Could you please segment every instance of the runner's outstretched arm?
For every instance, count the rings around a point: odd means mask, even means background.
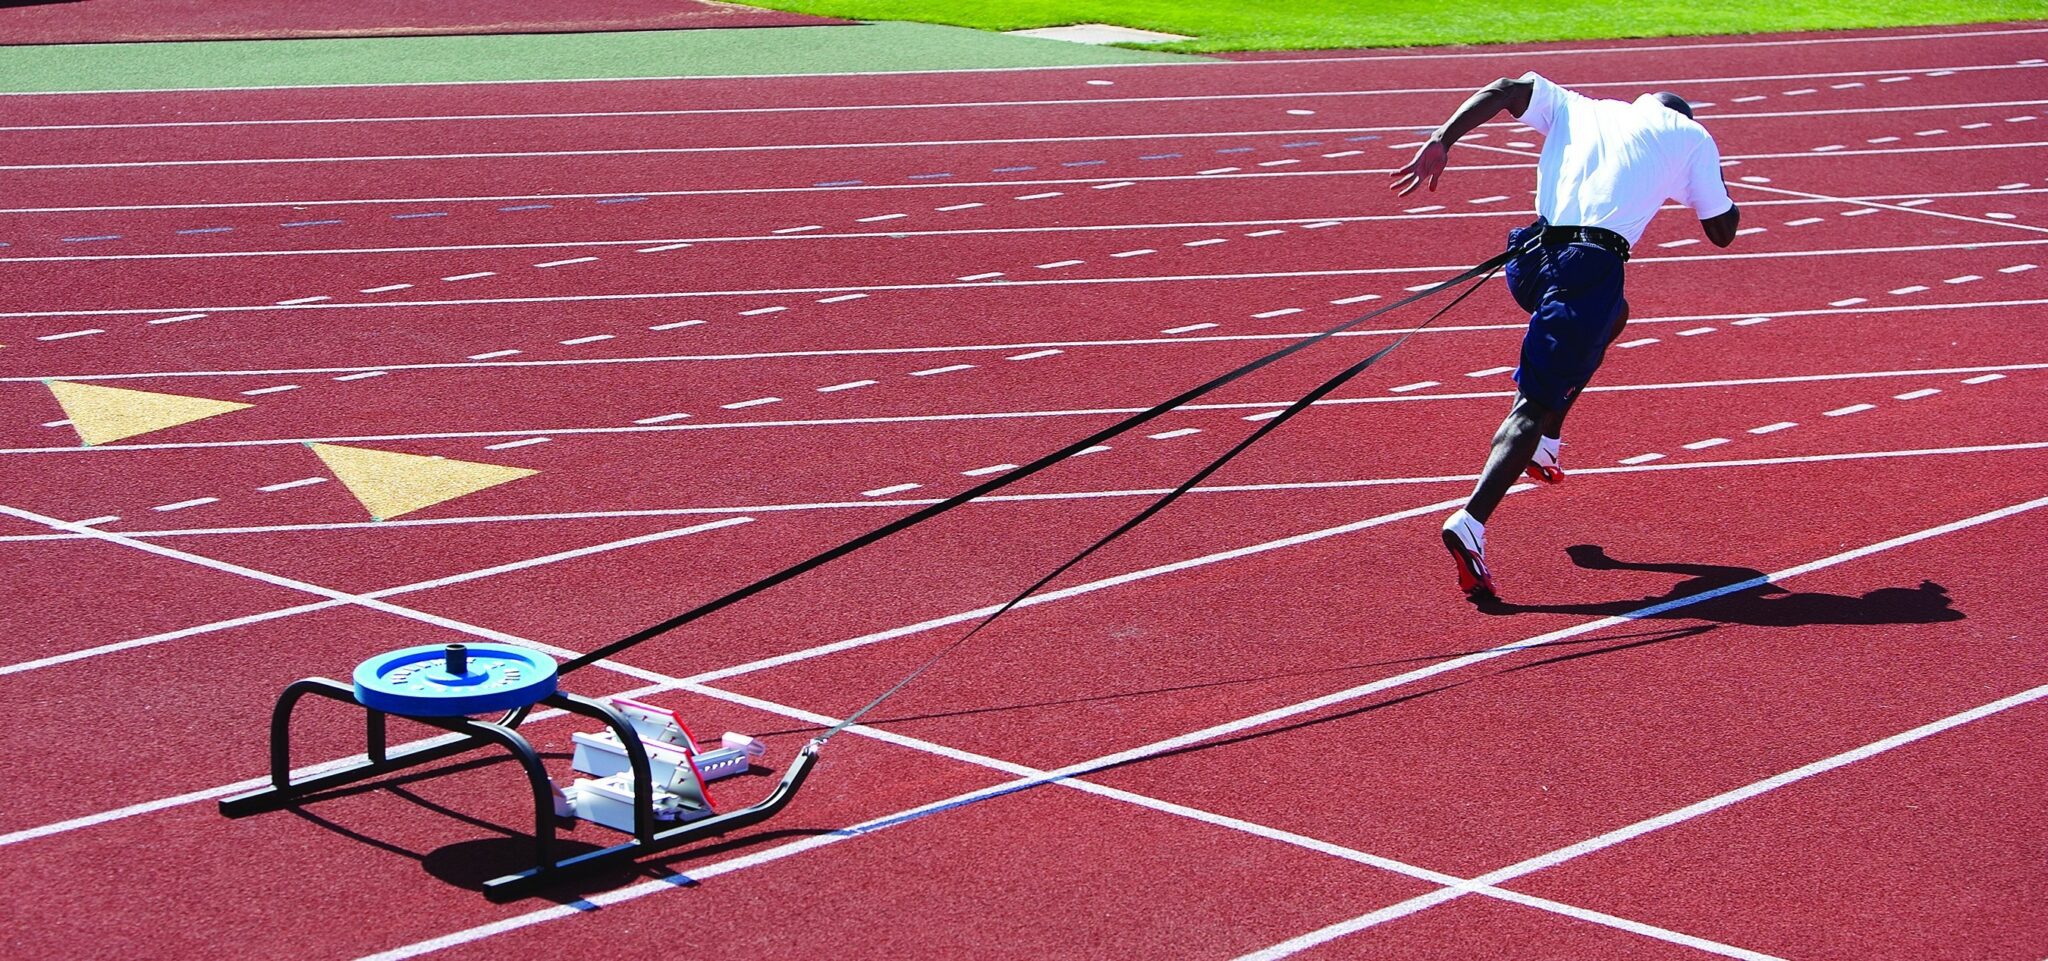
[[[1449,147],[1470,131],[1487,122],[1505,108],[1519,119],[1529,106],[1533,83],[1525,80],[1502,78],[1476,92],[1423,144],[1410,162],[1395,173],[1391,188],[1400,196],[1405,196],[1424,184],[1433,192],[1446,166]]]
[[[1715,217],[1702,220],[1701,224],[1709,240],[1718,247],[1727,248],[1735,238],[1740,218],[1738,206],[1731,206],[1727,211]]]

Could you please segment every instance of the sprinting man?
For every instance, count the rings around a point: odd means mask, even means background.
[[[1561,482],[1560,435],[1564,418],[1628,320],[1623,280],[1630,249],[1668,197],[1697,212],[1707,238],[1722,248],[1735,238],[1740,216],[1722,180],[1718,148],[1684,99],[1672,93],[1647,94],[1630,103],[1584,97],[1531,72],[1518,79],[1501,79],[1476,92],[1421,146],[1413,159],[1396,173],[1392,186],[1402,197],[1425,184],[1433,192],[1446,166],[1449,146],[1505,109],[1545,137],[1537,172],[1536,222],[1509,232],[1511,256],[1504,269],[1509,291],[1531,317],[1514,377],[1519,393],[1494,438],[1489,458],[1468,502],[1444,522],[1441,537],[1457,563],[1460,587],[1473,599],[1496,597],[1485,559],[1485,524],[1523,470],[1544,484]]]

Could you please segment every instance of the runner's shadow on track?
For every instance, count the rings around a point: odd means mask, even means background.
[[[1613,559],[1600,546],[1581,544],[1566,549],[1574,564],[1586,570],[1620,570],[1675,574],[1685,578],[1660,595],[1595,602],[1552,604],[1527,604],[1498,600],[1479,601],[1474,605],[1485,614],[1557,613],[1596,616],[1623,615],[1662,603],[1727,589],[1725,595],[1645,617],[1693,620],[1762,627],[1798,627],[1848,625],[1925,624],[1962,620],[1967,615],[1954,608],[1946,587],[1925,579],[1916,587],[1885,587],[1854,595],[1791,591],[1768,582],[1737,590],[1728,590],[1766,576],[1762,570],[1731,565],[1629,562]]]

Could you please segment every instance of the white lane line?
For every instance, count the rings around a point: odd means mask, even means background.
[[[636,424],[645,425],[667,423],[690,418],[690,413],[676,412],[648,417],[632,421]]]
[[[1785,222],[1785,226],[1803,226],[1823,222],[1825,218],[1817,217],[1807,217]]]
[[[1160,330],[1160,333],[1170,335],[1182,334],[1200,330],[1216,328],[1219,324],[1212,322],[1203,322]]]
[[[1847,307],[1865,303],[1867,299],[1859,297],[1853,297],[1829,302],[1829,306],[1834,307]]]
[[[1676,332],[1676,336],[1686,337],[1703,335],[1714,332],[1716,328],[1709,326],[1704,326],[1680,331]]]
[[[1690,450],[1700,450],[1714,447],[1730,443],[1729,439],[1716,437],[1689,443],[1682,445],[1683,449]]]
[[[1328,159],[1335,159],[1361,155],[1365,152],[1358,150],[1346,150],[1322,154],[1322,157]]]
[[[637,249],[636,252],[641,253],[650,253],[663,252],[687,248],[693,245],[687,242],[677,242]]]
[[[1948,133],[1947,129],[1933,129],[1917,131],[1914,135],[1920,137],[1936,136]]]
[[[1935,388],[1924,388],[1893,396],[1895,400],[1908,401],[1919,399],[1939,394],[1942,390]]]
[[[382,293],[412,288],[414,285],[407,283],[398,283],[363,289],[359,290],[359,293],[368,294]]]
[[[325,483],[329,478],[316,476],[293,481],[285,482],[263,486],[256,488],[257,491],[267,493],[276,492]]]
[[[1332,300],[1329,303],[1333,305],[1345,305],[1381,299],[1381,295],[1375,294],[1364,294]]]
[[[956,277],[958,281],[968,282],[991,279],[1004,276],[1005,274],[999,271],[992,271]]]
[[[476,272],[449,276],[441,278],[444,282],[456,282],[495,276],[495,272],[487,271]]]
[[[614,339],[616,335],[608,334],[596,334],[559,341],[559,344],[566,346],[573,346],[604,341]]]
[[[1297,164],[1301,162],[1299,159],[1282,159],[1278,160],[1266,161],[1256,164],[1260,167],[1274,167]]]
[[[977,477],[1000,473],[1016,469],[1019,465],[1011,464],[998,464],[985,467],[961,471],[962,476]]]
[[[1198,175],[1209,175],[1220,174],[1238,171],[1242,168],[1231,166],[1226,167],[1214,168],[1198,171]]]
[[[1796,96],[1812,94],[1816,92],[1815,88],[1803,88],[1799,89],[1789,90],[1782,92],[1786,96]]]
[[[1514,368],[1511,366],[1497,366],[1469,372],[1464,375],[1469,378],[1481,378],[1511,372]]]
[[[1734,326],[1752,326],[1769,322],[1770,317],[1759,316],[1732,321]]]
[[[1111,254],[1111,258],[1125,258],[1156,253],[1155,249],[1144,248],[1125,251]]]
[[[1930,288],[1924,285],[1910,285],[1905,287],[1890,290],[1888,293],[1895,296],[1901,296],[1928,291]]]
[[[2029,263],[2023,263],[2001,268],[1997,272],[2004,274],[2014,274],[2021,273],[2037,269],[2037,265]]]
[[[469,360],[480,361],[510,356],[519,355],[522,351],[515,349],[501,349],[467,356]]]
[[[1068,259],[1040,264],[1036,265],[1036,269],[1053,269],[1083,264],[1086,261],[1075,259]]]
[[[877,385],[879,381],[872,379],[863,379],[821,387],[815,390],[820,393],[831,393]]]
[[[721,409],[735,410],[777,403],[782,399],[778,397],[762,397],[754,399],[721,405]]]
[[[857,222],[864,223],[880,222],[895,219],[901,219],[909,216],[904,213],[891,213],[889,214],[879,215],[861,218],[857,218]]]
[[[1865,87],[1865,84],[1861,82],[1849,82],[1830,85],[1832,89],[1841,90]]]
[[[1279,229],[1269,229],[1246,233],[1244,236],[1248,238],[1259,238],[1284,234],[1286,231]]]
[[[1655,337],[1645,337],[1636,339],[1621,343],[1618,346],[1622,348],[1635,348],[1652,344],[1658,343],[1660,339]]]
[[[1840,216],[1845,217],[1864,216],[1874,214],[1879,212],[1879,208],[1869,207],[1863,207],[1856,209],[1842,212]]]
[[[1158,440],[1166,440],[1200,433],[1202,429],[1194,428],[1183,428],[1147,435],[1149,439]]]
[[[1686,238],[1657,244],[1661,248],[1674,248],[1692,245],[1699,243],[1698,239],[1692,238]]]
[[[1507,195],[1495,195],[1486,197],[1472,199],[1467,201],[1469,204],[1480,205],[1493,203],[1509,199]]]
[[[1737,236],[1747,236],[1767,231],[1768,228],[1760,226],[1754,226],[1750,227],[1742,228],[1736,231]]]
[[[1748,103],[1760,101],[1767,99],[1765,95],[1748,95],[1740,97],[1732,98],[1731,102],[1736,103]]]
[[[1092,185],[1090,189],[1104,190],[1113,189],[1117,189],[1134,185],[1137,182],[1125,180]]]
[[[699,319],[688,320],[651,325],[647,329],[651,331],[665,331],[678,329],[705,324],[706,321]]]
[[[1419,214],[1440,211],[1446,209],[1443,205],[1428,205],[1404,209],[1403,213],[1412,214]]]
[[[758,316],[785,311],[789,308],[785,306],[777,305],[750,309],[737,312],[739,316]]]
[[[1951,278],[1945,280],[1944,283],[1954,285],[1972,282],[1982,279],[1981,275],[1967,274]]]
[[[973,369],[977,365],[962,363],[909,372],[909,376],[918,377],[934,376],[948,373]]]
[[[1095,445],[1077,452],[1074,456],[1076,457],[1110,451],[1113,449],[1110,445]]]
[[[1220,244],[1228,242],[1227,238],[1209,238],[1185,243],[1182,246],[1189,247],[1200,247]]]
[[[106,515],[73,522],[74,525],[81,527],[93,527],[121,520],[119,515]],[[0,844],[5,844],[3,840]]]
[[[866,298],[870,295],[863,293],[851,293],[823,298],[816,301],[817,303],[824,304],[837,303]]]
[[[1303,308],[1289,307],[1261,312],[1250,315],[1255,319],[1266,319],[1294,314],[1303,312]]]
[[[1340,225],[1344,222],[1336,220],[1323,220],[1321,221],[1310,222],[1301,225],[1301,229],[1308,230],[1321,229]]]
[[[172,512],[218,502],[220,498],[212,497],[201,497],[152,507],[152,510],[158,512]]]
[[[531,266],[538,268],[552,268],[562,266],[593,262],[600,259],[594,256],[587,256],[536,263]]]
[[[1388,388],[1389,392],[1396,393],[1405,393],[1440,386],[1438,381],[1421,381]]]
[[[1405,287],[1404,290],[1408,292],[1421,292],[1430,290],[1442,286],[1442,282],[1432,282]]]
[[[176,323],[205,318],[208,315],[201,313],[191,313],[151,320],[147,323],[158,325]]]
[[[344,382],[386,376],[388,372],[381,370],[374,370],[333,377],[333,381]]]
[[[1619,463],[1626,465],[1635,465],[1642,464],[1661,459],[1666,455],[1659,453],[1646,453],[1620,460]]]
[[[41,426],[47,428],[56,428],[60,427],[71,426],[73,422],[67,419],[65,420],[56,420],[42,423]]]
[[[785,235],[820,230],[824,229],[822,225],[814,225],[816,224],[791,227],[771,230],[770,233],[776,235]]]
[[[1986,383],[1998,380],[2004,379],[2005,375],[1994,373],[1965,379],[1960,382],[1972,385]]]
[[[239,393],[244,396],[258,396],[291,391],[300,389],[300,385],[287,384],[242,391]]]
[[[39,336],[35,339],[39,341],[55,341],[102,334],[107,332],[103,329],[93,328]]]
[[[1059,349],[1043,349],[1007,357],[1006,360],[1015,361],[1023,361],[1058,355],[1065,352]]]
[[[332,300],[332,297],[324,295],[318,295],[278,301],[274,305],[281,306],[289,306],[327,301]]]
[[[914,483],[904,483],[861,492],[862,496],[872,498],[919,489],[922,485]]]
[[[1283,409],[1264,412],[1243,417],[1242,420],[1250,422],[1256,422],[1276,418],[1282,415],[1285,411]]]
[[[1050,191],[1040,193],[1018,196],[1013,199],[1018,201],[1028,201],[1058,197],[1064,194],[1059,191]]]
[[[1749,429],[1748,433],[1756,435],[1763,435],[1789,429],[1798,426],[1797,422],[1778,422],[1771,424]]]
[[[504,450],[546,443],[551,442],[549,437],[534,437],[525,439],[505,442],[486,446],[484,450]]]
[[[1836,417],[1849,415],[1873,409],[1876,405],[1865,403],[1859,403],[1824,412],[1823,416]]]

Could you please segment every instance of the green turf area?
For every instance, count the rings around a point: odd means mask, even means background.
[[[1189,42],[1145,46],[1149,49],[1194,52],[1427,45],[1735,33],[2026,20],[2048,16],[2043,0],[1740,0],[1719,3],[1696,0],[1548,0],[1452,2],[1445,0],[749,0],[750,5],[789,11],[858,19],[926,21],[1000,31],[1095,22],[1194,36]]]
[[[0,47],[0,91],[39,91],[147,89],[289,85],[670,76],[711,76],[1052,66],[1200,60],[1182,55],[1088,46],[916,23],[882,23],[845,26],[749,28],[602,33],[99,44]]]

